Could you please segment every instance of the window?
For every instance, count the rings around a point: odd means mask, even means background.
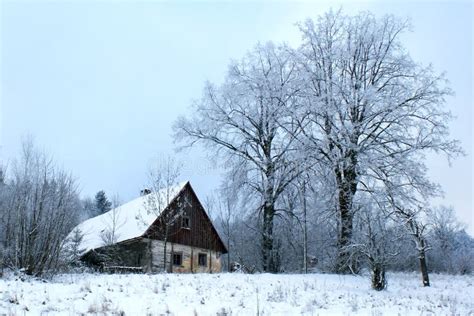
[[[184,217],[182,217],[182,226],[180,227],[190,229],[190,218],[186,216]]]
[[[207,254],[201,253],[199,253],[198,258],[198,262],[199,266],[207,266]]]
[[[182,253],[173,253],[173,265],[180,266],[182,265]]]

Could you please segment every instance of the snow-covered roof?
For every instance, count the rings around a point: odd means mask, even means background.
[[[167,207],[167,203],[154,203],[158,207],[152,211],[146,209],[150,199],[155,200],[171,202],[186,184],[188,182],[184,182],[169,188],[161,189],[160,191],[141,196],[105,213],[87,220],[75,227],[68,236],[67,240],[71,240],[77,228],[84,235],[79,247],[84,253],[89,251],[106,245],[106,239],[105,235],[113,231],[115,243],[138,237],[144,234],[157,218],[157,215]]]

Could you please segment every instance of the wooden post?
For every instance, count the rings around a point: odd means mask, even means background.
[[[193,248],[191,245],[191,264],[190,262],[191,269],[191,273],[194,273],[193,262]]]
[[[148,243],[149,259],[149,272],[154,272],[153,269],[153,257],[152,244],[152,240],[150,239],[148,239]]]
[[[173,256],[174,258],[174,245],[175,244],[171,243],[171,248],[170,259],[170,263],[169,272],[172,273],[173,273],[174,260]],[[166,267],[166,261],[165,263],[165,269]],[[166,252],[165,254],[165,259],[166,257]]]
[[[210,253],[209,258],[209,273],[212,273],[212,250],[209,250],[209,255]]]

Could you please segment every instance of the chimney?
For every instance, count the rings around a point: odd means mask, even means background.
[[[151,192],[152,191],[148,188],[145,188],[140,191],[140,196],[144,196],[150,194]]]

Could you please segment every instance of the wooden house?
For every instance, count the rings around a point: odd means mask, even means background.
[[[97,217],[87,220],[76,227],[67,238],[69,244],[75,235],[81,234],[82,238],[79,247],[82,251],[81,260],[90,265],[109,271],[129,271],[160,272],[164,271],[176,273],[221,272],[221,257],[227,250],[189,182],[163,189],[158,192],[143,190],[140,197]]]

